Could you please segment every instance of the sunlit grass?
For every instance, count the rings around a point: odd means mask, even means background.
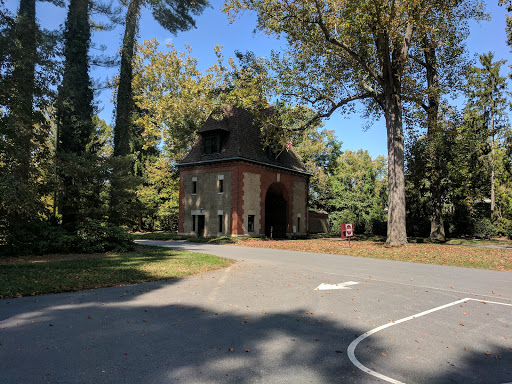
[[[72,291],[139,283],[167,279],[174,279],[226,267],[232,264],[231,260],[205,254],[182,251],[156,247],[138,247],[136,251],[117,255],[97,255],[76,260],[62,260],[48,261],[21,259],[17,262],[11,261],[0,266],[0,296],[4,298]]]

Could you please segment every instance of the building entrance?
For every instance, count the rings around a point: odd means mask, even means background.
[[[272,231],[272,238],[286,238],[287,216],[287,203],[283,191],[286,191],[283,185],[278,183],[274,183],[269,188],[266,194],[265,203],[265,236],[270,237]]]

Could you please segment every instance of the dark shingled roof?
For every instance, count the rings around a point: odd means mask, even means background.
[[[223,119],[217,120],[211,115],[198,131],[199,135],[199,139],[195,142],[190,152],[178,166],[191,165],[197,163],[219,161],[231,159],[236,159],[252,161],[304,173],[308,173],[292,148],[289,151],[283,150],[276,161],[269,157],[269,152],[264,149],[261,143],[261,134],[260,127],[254,123],[254,117],[252,113],[243,109],[236,107],[227,107],[223,109]],[[202,152],[204,136],[215,132],[220,134],[222,138],[222,144],[220,153],[206,154]]]

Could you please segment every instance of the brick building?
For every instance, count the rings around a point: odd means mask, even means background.
[[[268,149],[264,149],[261,143],[260,127],[255,124],[252,114],[242,109],[234,107],[228,107],[223,110],[223,118],[219,120],[210,117],[198,132],[199,137],[190,152],[178,166],[180,176],[179,233],[184,235],[203,236],[271,236],[279,238],[308,233],[307,199],[309,175],[293,150],[284,151],[277,156]]]

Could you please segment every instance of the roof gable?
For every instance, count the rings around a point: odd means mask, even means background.
[[[304,173],[306,170],[293,149],[282,151],[280,155],[275,159],[271,156],[271,152],[263,147],[261,137],[261,129],[255,122],[254,115],[250,112],[241,108],[230,106],[222,109],[223,119],[216,119],[212,114],[198,131],[199,137],[188,154],[179,165],[187,165],[195,163],[219,161],[237,158],[242,160],[246,160],[287,169]],[[206,154],[204,150],[205,143],[210,137],[219,135],[221,142],[221,148],[219,152]]]

